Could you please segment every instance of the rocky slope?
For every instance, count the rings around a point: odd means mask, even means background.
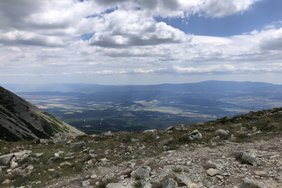
[[[0,88],[0,139],[9,140],[28,140],[42,138],[49,138],[53,136],[57,133],[69,135],[74,136],[83,134],[82,132],[59,120],[49,114],[42,111],[37,108],[26,101],[7,90],[1,87]]]
[[[99,135],[84,136],[73,138],[58,135],[51,140],[41,139],[36,141],[20,142],[0,141],[0,187],[44,187],[57,188],[61,187],[134,188],[179,188],[282,188],[282,108],[269,110],[256,112],[230,118],[223,118],[215,121],[189,126],[179,125],[163,130],[149,130],[137,133],[120,132],[116,133],[107,132]]]

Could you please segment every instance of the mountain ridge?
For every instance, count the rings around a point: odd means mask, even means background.
[[[49,138],[53,136],[57,133],[61,134],[65,134],[71,136],[83,135],[84,133],[73,127],[59,120],[53,116],[47,113],[40,110],[40,109],[21,98],[9,91],[0,86],[0,139],[15,141],[20,140],[27,140],[43,138]]]
[[[282,85],[281,84],[277,84],[265,82],[242,81],[228,81],[212,80],[208,80],[206,81],[197,82],[185,83],[170,83],[148,84],[122,84],[118,85],[104,84],[100,84],[78,83],[60,83],[62,84],[53,83],[39,84],[41,85],[35,84],[4,84],[5,87],[14,92],[39,92],[37,91],[44,92],[52,91],[55,92],[70,92],[75,91],[74,89],[80,88],[82,92],[83,91],[91,87],[100,89],[101,88],[119,88],[117,87],[125,88],[129,87],[134,88],[150,87],[152,88],[161,87],[159,88],[170,86],[174,86],[178,87],[203,85],[217,85],[221,84],[228,85],[234,85],[232,84],[241,85],[247,84],[249,85],[272,86],[282,87]]]

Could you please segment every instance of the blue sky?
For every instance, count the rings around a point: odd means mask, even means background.
[[[71,0],[65,0],[35,1],[31,4],[29,0],[17,0],[13,1],[0,1],[0,84],[15,83],[85,83],[108,84],[143,84],[193,82],[209,80],[260,81],[275,83],[282,83],[282,0],[227,0],[223,1],[213,0],[173,0],[169,1],[161,0],[89,0],[85,1]]]
[[[180,29],[186,33],[191,33],[197,35],[225,36],[240,35],[240,34],[250,32],[254,30],[261,30],[267,25],[269,25],[282,20],[282,0],[261,0],[256,3],[247,11],[220,18],[216,18],[198,15],[199,14],[189,16],[188,18],[167,18],[157,17],[156,20],[159,21],[163,21],[168,24],[172,26]]]

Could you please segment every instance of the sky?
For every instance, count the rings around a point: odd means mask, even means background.
[[[258,81],[282,84],[282,0],[276,0],[58,0],[0,0],[0,84],[18,83],[16,84],[68,83],[125,84],[189,83],[210,80]]]

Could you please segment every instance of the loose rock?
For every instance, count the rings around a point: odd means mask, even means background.
[[[267,187],[264,183],[252,180],[245,178],[247,179],[244,179],[242,184],[241,187],[242,188],[267,188]]]
[[[142,179],[146,179],[150,177],[151,168],[148,166],[144,166],[142,167],[141,167],[131,172],[131,177],[132,177],[138,180]]]
[[[216,169],[211,168],[206,171],[209,176],[214,176],[219,174],[219,171]]]
[[[229,131],[227,130],[219,129],[217,130],[216,131],[216,135],[220,137],[222,139],[227,139],[229,135]]]
[[[190,141],[197,140],[203,139],[202,138],[202,134],[197,130],[195,130],[191,132],[188,137]]]
[[[162,188],[176,188],[177,186],[177,182],[171,178],[167,178],[169,179],[165,179],[162,183]]]
[[[257,158],[256,160],[255,156],[252,155],[245,152],[244,151],[240,159],[242,163],[250,164],[251,165],[256,166],[258,163]]]

